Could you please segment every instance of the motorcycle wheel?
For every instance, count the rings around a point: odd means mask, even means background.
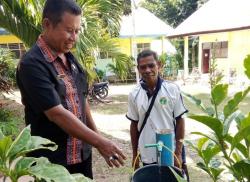
[[[107,97],[108,95],[108,89],[105,87],[101,89],[95,94],[100,98],[103,99]]]

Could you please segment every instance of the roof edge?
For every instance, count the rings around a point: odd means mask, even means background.
[[[217,30],[202,31],[187,33],[183,34],[173,35],[165,36],[168,37],[170,39],[174,38],[187,36],[192,35],[204,34],[213,33],[225,32],[230,31],[234,31],[241,30],[250,29],[250,25],[248,26],[246,26],[234,28],[223,29]]]

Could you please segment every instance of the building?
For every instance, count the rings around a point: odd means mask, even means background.
[[[209,73],[209,66],[211,62],[211,58],[214,57],[219,69],[224,72],[224,75],[230,76],[231,72],[236,72],[238,76],[244,75],[243,61],[246,55],[250,54],[250,20],[249,22],[250,13],[249,9],[250,5],[250,0],[210,0],[172,31],[168,36],[168,38],[172,38],[183,37],[185,42],[184,55],[184,74],[187,78],[190,72],[188,64],[189,57],[188,54],[188,43],[190,39],[197,38],[198,40],[198,68],[201,73]]]
[[[25,48],[23,43],[16,37],[10,34],[6,31],[4,29],[0,28],[0,48],[6,48],[10,49],[13,53],[15,58],[18,59],[25,53]]]
[[[140,7],[136,7],[132,13],[127,16],[123,16],[121,20],[121,26],[119,34],[119,37],[115,39],[119,47],[121,52],[129,56],[132,56],[136,58],[138,53],[145,49],[150,49],[156,51],[160,55],[163,53],[175,54],[176,50],[175,48],[166,37],[173,29],[173,28],[168,25],[146,9]],[[105,57],[101,56],[99,60],[97,60],[97,67],[105,70],[107,64],[113,62]]]

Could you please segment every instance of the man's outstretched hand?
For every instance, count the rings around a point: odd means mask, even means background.
[[[126,160],[126,158],[122,151],[116,144],[109,140],[105,138],[104,137],[101,143],[100,141],[100,145],[97,148],[100,153],[104,158],[107,164],[111,167],[119,167],[124,165],[124,160]]]

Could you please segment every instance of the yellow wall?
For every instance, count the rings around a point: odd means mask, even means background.
[[[131,40],[132,42],[131,38],[117,38],[114,40],[116,40],[120,48],[120,51],[123,53],[128,54],[126,55],[130,56],[132,55],[131,50]],[[141,43],[151,43],[153,39],[151,38],[135,38],[133,39],[134,43],[134,44]]]
[[[0,44],[13,43],[22,43],[18,38],[12,35],[0,35]]]
[[[218,68],[225,71],[225,74],[228,74],[230,69],[236,69],[238,75],[242,75],[244,74],[243,61],[246,56],[246,55],[250,54],[250,30],[248,29],[249,30],[231,31],[233,32],[216,33],[200,35],[200,46],[205,42],[227,41],[228,41],[228,58],[219,59],[215,59],[217,60]],[[201,64],[202,55],[203,54],[199,54],[199,61]]]

